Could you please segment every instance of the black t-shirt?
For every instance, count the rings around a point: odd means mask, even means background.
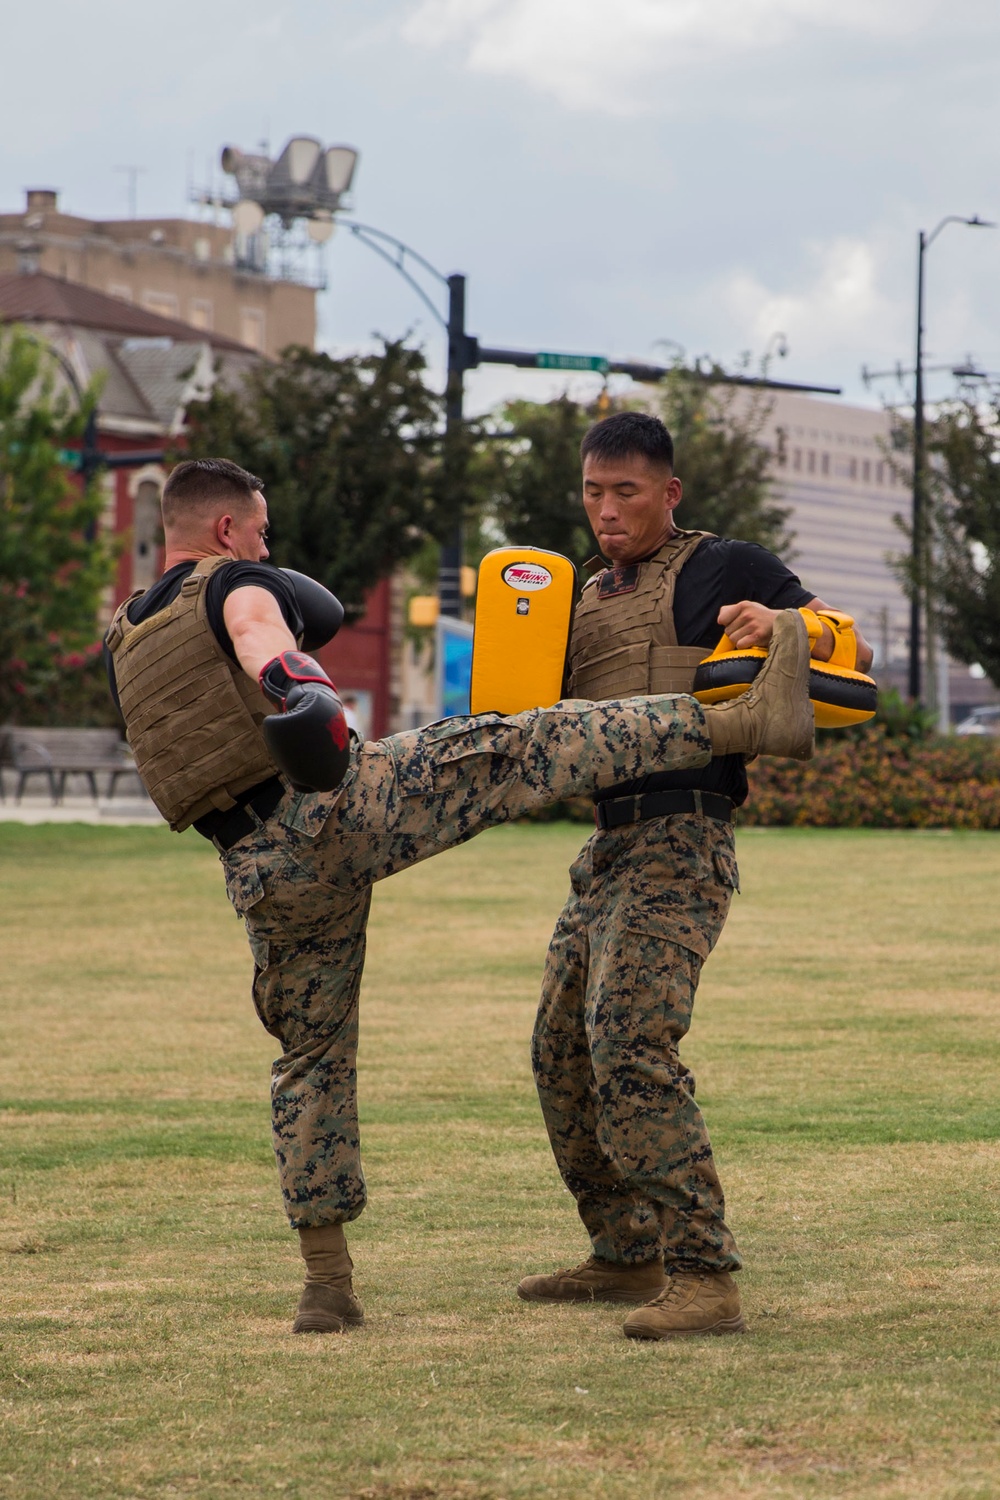
[[[814,597],[783,562],[758,544],[710,536],[702,541],[683,566],[676,580],[673,612],[678,645],[704,647],[707,654],[715,648],[724,632],[716,619],[721,606],[750,600],[774,609],[803,607]],[[743,758],[735,755],[715,758],[703,769],[652,773],[632,783],[598,791],[595,800],[662,790],[696,788],[725,795],[741,805],[749,793]]]
[[[293,583],[279,568],[263,563],[234,561],[216,569],[208,580],[205,596],[206,617],[211,630],[228,656],[236,663],[237,659],[224,619],[223,608],[227,596],[239,587],[254,586],[265,589],[276,598],[289,629],[298,640],[305,626]],[[179,563],[165,573],[148,590],[129,605],[126,615],[132,624],[138,624],[163,610],[176,599],[184,582],[196,565],[193,560]],[[116,704],[120,708],[111,653],[105,648],[105,661],[111,692]]]

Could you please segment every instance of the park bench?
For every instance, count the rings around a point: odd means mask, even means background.
[[[12,769],[17,777],[15,801],[20,802],[27,783],[33,777],[45,777],[54,804],[62,803],[68,778],[76,776],[85,778],[95,802],[98,797],[98,774],[107,774],[107,796],[113,798],[120,777],[136,773],[129,747],[115,728],[78,729],[8,726],[0,729],[0,765]],[[4,796],[2,778],[0,774],[0,796]]]

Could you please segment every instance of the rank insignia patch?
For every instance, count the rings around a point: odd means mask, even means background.
[[[597,597],[603,599],[632,592],[636,589],[639,577],[639,563],[619,565],[606,569],[600,577],[597,584]]]

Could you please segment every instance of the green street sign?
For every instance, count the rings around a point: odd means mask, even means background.
[[[541,352],[536,354],[536,368],[543,369],[582,371],[606,373],[609,366],[608,358],[601,356],[581,355]]]

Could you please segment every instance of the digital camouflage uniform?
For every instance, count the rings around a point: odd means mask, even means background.
[[[639,1264],[663,1251],[666,1265],[694,1264],[720,1270],[738,1269],[741,1263],[724,1217],[724,1201],[705,1125],[694,1098],[694,1079],[676,1051],[689,1026],[701,967],[719,937],[737,881],[732,825],[693,815],[675,815],[594,833],[571,868],[571,894],[557,923],[547,955],[542,997],[532,1045],[533,1067],[546,1126],[560,1172],[574,1198],[599,1260]]]
[[[732,824],[693,813],[657,817],[594,833],[571,868],[571,893],[550,942],[532,1049],[533,1069],[545,1122],[559,1171],[574,1197],[598,1260],[637,1265],[663,1254],[666,1267],[739,1270],[741,1261],[724,1218],[724,1198],[703,1119],[694,1097],[694,1077],[679,1059],[678,1045],[688,1031],[701,968],[721,933],[738,878]],[[706,534],[678,531],[652,559],[605,570],[589,580],[576,611],[570,657],[570,691],[596,700],[624,692],[688,691],[703,649],[678,646],[672,611],[676,576]]]
[[[287,793],[272,816],[221,855],[231,902],[245,920],[255,964],[253,995],[261,1021],[283,1048],[272,1075],[273,1137],[286,1209],[293,1227],[302,1228],[350,1220],[361,1214],[366,1196],[360,1158],[356,1090],[358,999],[365,952],[365,931],[373,882],[554,800],[631,780],[651,767],[702,766],[710,760],[710,745],[701,708],[692,698],[655,697],[597,705],[569,702],[507,718],[492,715],[454,719],[355,748],[346,781],[335,793]]]

